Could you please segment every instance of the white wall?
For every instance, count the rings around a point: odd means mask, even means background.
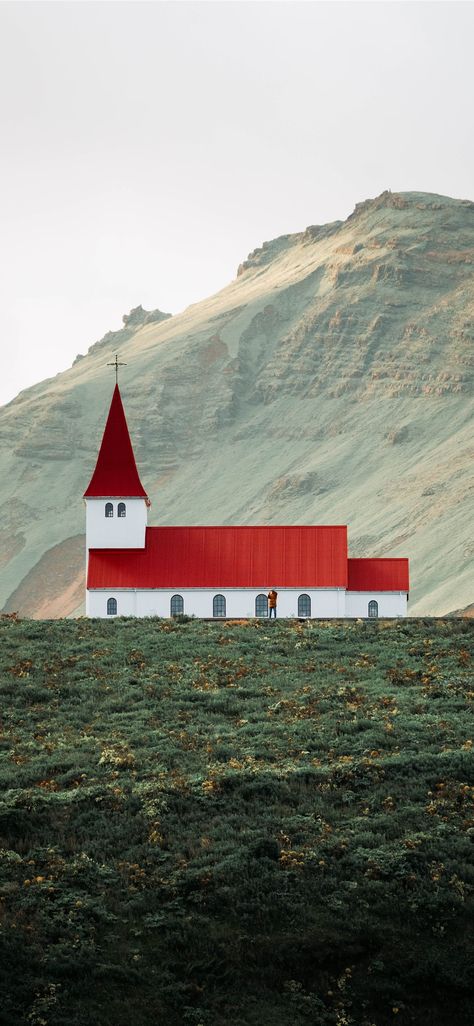
[[[155,590],[111,590],[91,590],[87,592],[86,605],[87,615],[93,617],[107,617],[107,601],[110,596],[117,599],[118,616],[155,616],[169,617],[171,597],[178,593],[184,598],[184,614],[212,619],[214,594],[223,594],[226,599],[226,616],[233,618],[246,618],[255,616],[255,599],[259,591],[252,589],[224,589],[220,592],[205,589]],[[303,591],[311,597],[311,618],[368,617],[368,602],[374,598],[378,603],[378,617],[398,617],[407,615],[407,598],[405,592],[346,592],[342,589],[320,589]],[[298,595],[304,592],[293,589],[278,589],[277,617],[297,617]]]
[[[407,592],[363,592],[347,591],[345,602],[345,615],[348,617],[360,617],[364,618],[368,616],[368,605],[371,600],[378,601],[378,617],[395,617],[407,615]]]
[[[91,590],[87,592],[86,607],[87,615],[95,617],[107,616],[107,598],[114,597],[117,601],[117,615],[132,616],[146,616],[153,615],[169,617],[171,597],[178,593],[184,598],[184,614],[208,618],[213,616],[213,599],[216,594],[222,594],[226,599],[226,616],[233,618],[245,618],[255,616],[255,598],[260,593],[267,594],[266,589],[262,588],[260,592],[256,589],[224,589],[220,591],[204,589],[146,590]],[[311,597],[311,614],[312,618],[327,617],[344,617],[345,595],[344,589],[322,589],[314,590],[277,589],[278,594],[277,617],[296,617],[298,609],[298,596],[303,593]]]
[[[145,500],[141,498],[107,499],[94,499],[86,499],[86,543],[87,549],[96,548],[120,548],[124,549],[145,547],[145,532],[147,524],[147,508]],[[126,517],[117,517],[117,508],[120,501],[124,501],[126,508]],[[111,502],[114,510],[114,517],[105,518],[105,508],[106,502]]]

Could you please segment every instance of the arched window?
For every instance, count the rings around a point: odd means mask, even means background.
[[[124,502],[119,502],[118,504],[117,513],[118,517],[125,517],[126,515],[126,506]]]
[[[255,615],[258,617],[268,617],[268,600],[266,595],[262,593],[256,596],[255,605]]]
[[[117,601],[114,597],[110,597],[107,601],[107,615],[117,615]]]
[[[368,618],[378,618],[378,602],[372,599],[368,604]]]
[[[298,596],[298,617],[311,617],[311,597],[307,594],[302,594]]]
[[[182,595],[176,594],[172,596],[170,604],[170,612],[171,616],[183,615],[184,611],[184,601]]]
[[[216,594],[213,599],[213,617],[226,617],[226,601],[225,596],[221,594]]]
[[[105,504],[105,517],[108,518],[113,517],[114,513],[113,509],[113,505],[110,501]]]

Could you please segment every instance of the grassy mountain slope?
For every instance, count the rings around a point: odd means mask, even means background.
[[[471,855],[473,776],[472,721],[472,620],[337,623],[104,621],[0,621],[0,679],[2,698],[0,841],[1,880],[0,895],[0,1023],[10,1026],[45,1023],[55,1026],[148,1026],[152,1021],[177,1026],[409,1026],[471,1026],[473,1015],[472,901],[474,878]]]
[[[120,332],[109,333],[68,371],[21,394],[0,412],[0,468],[3,480],[0,539],[0,602],[31,615],[57,615],[75,610],[83,561],[75,540],[85,529],[81,496],[94,464],[113,385],[107,363],[116,353],[127,365],[122,374],[122,391],[142,478],[152,498],[152,523],[348,523],[351,555],[409,555],[412,573],[411,611],[438,614],[472,604],[473,522],[472,342],[474,335],[474,203],[421,193],[386,194],[358,206],[346,221],[313,228],[266,243],[242,264],[234,281],[219,293],[173,317],[135,309]],[[66,545],[69,571],[63,582],[57,581],[58,545]],[[40,574],[52,602],[36,592]]]

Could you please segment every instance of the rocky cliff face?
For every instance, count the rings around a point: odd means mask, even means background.
[[[81,583],[84,512],[81,497],[93,468],[113,386],[113,374],[106,364],[117,354],[127,365],[121,376],[121,388],[142,479],[152,499],[151,523],[348,523],[351,555],[408,555],[412,563],[412,613],[443,613],[472,603],[473,512],[472,345],[474,338],[474,203],[421,193],[387,194],[360,204],[346,221],[316,227],[266,243],[239,266],[236,280],[220,292],[174,317],[139,307],[124,317],[124,327],[99,341],[67,371],[24,392],[0,411],[0,465],[3,485],[0,536],[1,604],[34,615],[59,615],[77,611]]]

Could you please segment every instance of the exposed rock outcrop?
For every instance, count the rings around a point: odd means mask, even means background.
[[[144,310],[142,306],[138,305],[137,307],[131,309],[130,313],[122,315],[122,320],[124,328],[108,332],[88,349],[89,354],[106,347],[119,347],[132,337],[137,328],[146,324],[159,323],[172,317],[172,314],[163,312],[158,309],[151,311]],[[84,354],[78,354],[74,361],[73,366],[84,358]]]

